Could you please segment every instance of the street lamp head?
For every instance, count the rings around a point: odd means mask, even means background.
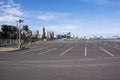
[[[20,19],[16,21],[19,23],[21,23],[25,20]]]
[[[19,19],[19,23],[21,23],[25,20]]]

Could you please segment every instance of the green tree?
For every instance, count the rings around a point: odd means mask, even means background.
[[[3,39],[3,34],[4,33],[0,32],[0,39]]]
[[[2,29],[1,27],[3,34],[4,38],[3,36],[4,39],[9,39],[10,37],[10,32],[11,26],[6,25],[2,25]]]
[[[24,25],[22,29],[22,39],[26,42],[30,41],[31,35],[32,31],[31,33],[31,29],[30,31],[28,25]]]
[[[29,31],[29,29],[28,25],[24,25],[23,28],[23,30]]]
[[[14,26],[10,25],[2,25],[2,28],[1,29],[3,34],[2,34],[4,39],[17,39],[18,33],[18,28]]]
[[[12,25],[12,30],[11,35],[12,33],[11,38],[14,39],[18,39],[19,32],[18,34],[19,31],[17,27],[13,26]]]

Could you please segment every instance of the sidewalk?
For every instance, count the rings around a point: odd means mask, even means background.
[[[5,51],[7,52],[12,51],[16,51],[21,49],[18,49],[16,45],[12,45],[10,46],[4,46],[0,47],[0,51],[6,52]]]
[[[9,51],[7,52],[12,51],[16,51],[20,50],[20,49],[12,47],[0,47],[0,51]]]
[[[18,49],[16,45],[8,46],[6,46],[0,47],[0,52],[4,52],[17,51],[26,49],[30,49],[29,48],[28,44],[24,44],[24,46],[23,44],[21,49]]]

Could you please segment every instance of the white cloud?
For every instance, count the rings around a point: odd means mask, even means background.
[[[23,16],[23,13],[20,9],[20,5],[13,2],[15,1],[11,0],[5,0],[7,1],[1,0],[0,5],[0,22],[3,23],[10,23],[15,22],[15,21]]]
[[[42,15],[37,17],[39,18],[37,19],[42,20],[46,20],[44,21],[50,20],[54,20],[58,18],[58,16],[54,15]]]
[[[5,23],[9,23],[14,22],[19,19],[19,17],[15,17],[11,15],[7,15],[3,16],[0,16],[0,22]]]
[[[22,16],[24,14],[20,11],[18,10],[20,9],[14,8],[9,8],[5,10],[5,13],[8,14],[19,16]]]
[[[56,29],[61,30],[70,30],[79,28],[81,26],[75,25],[71,25],[65,24],[63,25],[52,25],[45,27],[48,29],[53,29],[51,30],[55,29],[56,31]]]
[[[37,19],[45,21],[54,20],[62,18],[70,15],[70,13],[63,13],[51,12],[42,12],[37,18]]]
[[[56,33],[54,34],[61,34],[69,32],[75,33],[75,34],[79,32],[76,30],[79,30],[80,26],[76,25],[71,25],[73,24],[69,25],[71,24],[67,25],[69,24],[64,24],[62,25],[54,25],[44,26],[46,29],[46,31],[52,31]]]
[[[63,28],[70,30],[71,29],[76,29],[80,27],[81,26],[71,25],[63,25],[62,24]]]

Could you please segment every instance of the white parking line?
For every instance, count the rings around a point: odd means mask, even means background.
[[[115,56],[113,54],[106,50],[101,47],[100,48],[101,50],[107,53],[112,56]]]
[[[35,51],[47,48],[48,47],[45,47],[41,48],[29,50],[21,53],[19,54],[23,54],[33,51]]]
[[[54,50],[59,49],[57,48],[52,48],[54,49],[50,49],[44,52],[40,53],[38,53],[39,55],[42,54],[47,53]]]
[[[70,48],[61,53],[60,56],[64,55],[66,53],[72,49],[74,47],[70,47]]]
[[[85,47],[85,56],[87,56],[87,47]]]

